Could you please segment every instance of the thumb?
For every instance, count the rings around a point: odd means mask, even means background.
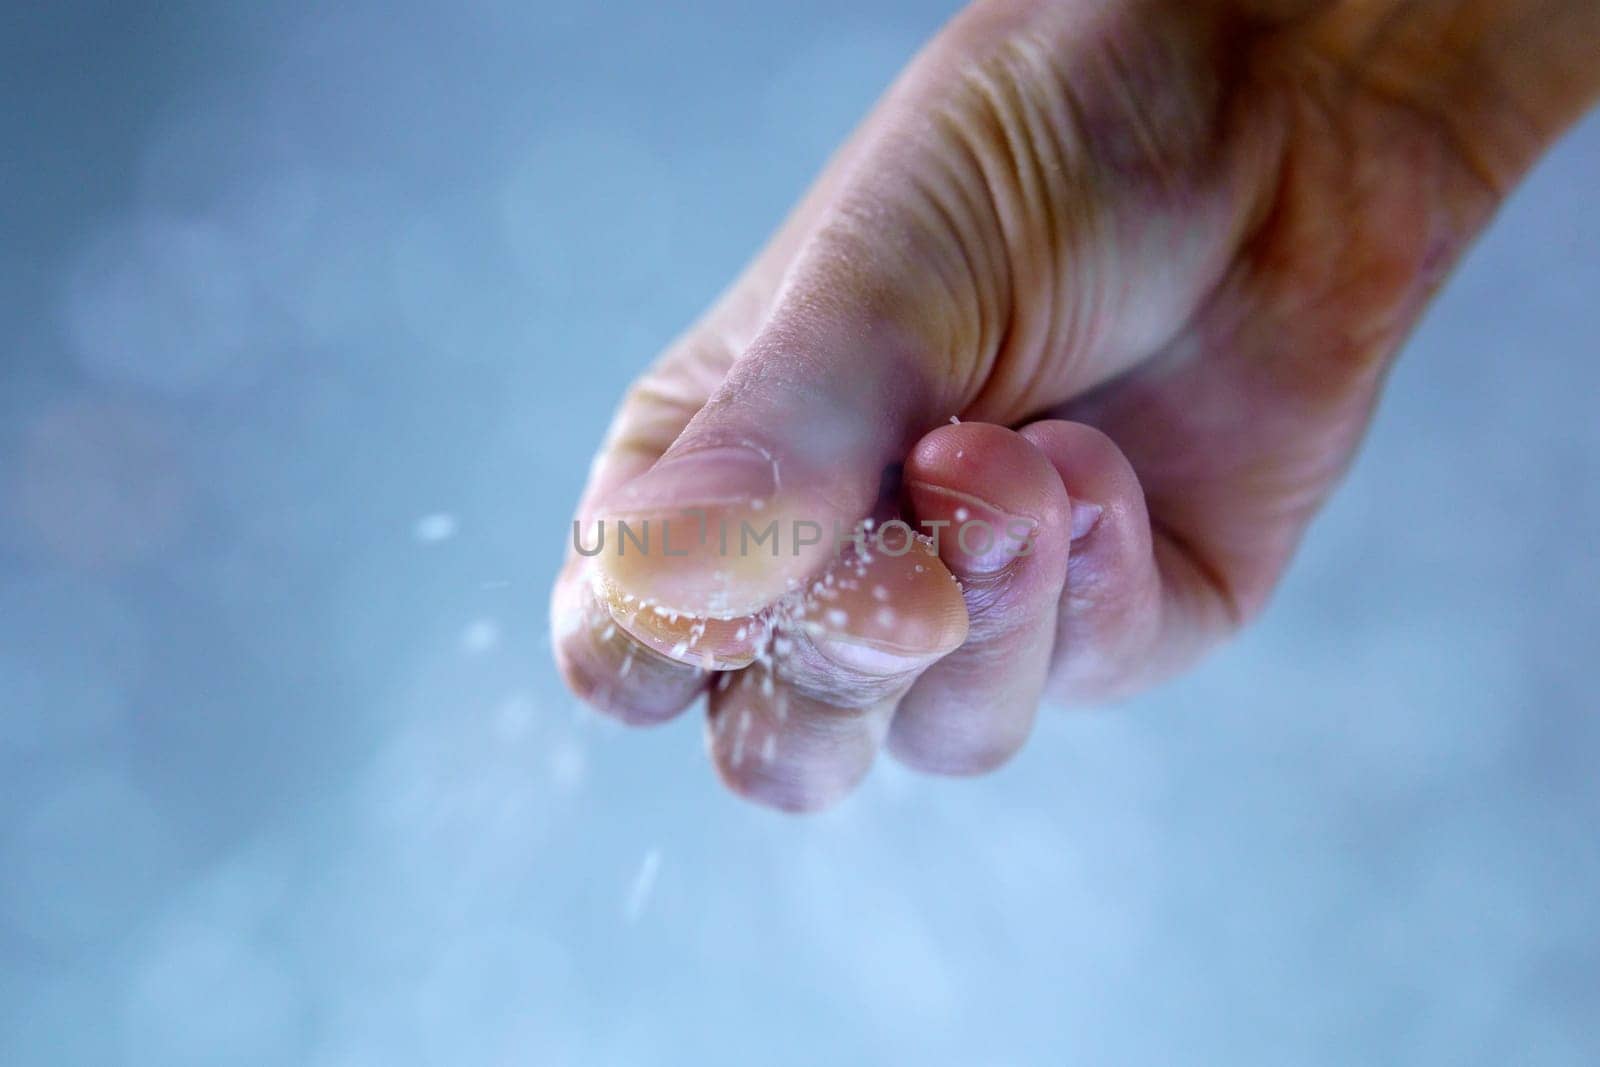
[[[957,23],[921,55],[842,151],[757,266],[765,272],[774,250],[781,251],[762,318],[721,383],[651,469],[604,496],[593,514],[612,528],[593,571],[616,602],[648,601],[670,614],[732,618],[756,612],[818,572],[861,518],[872,512],[888,472],[927,431],[958,413],[974,396],[1004,320],[1000,307],[1009,297],[1003,243],[981,174],[962,173],[949,130],[908,118],[950,108],[952,54],[982,46]],[[948,204],[985,205],[952,214]]]
[[[872,307],[872,287],[857,271],[841,272],[824,239],[812,246],[761,330],[701,411],[649,471],[606,496],[598,510],[606,545],[596,560],[601,581],[614,593],[651,603],[666,612],[726,619],[751,614],[793,589],[821,568],[878,500],[886,477],[917,437],[949,415],[949,389],[934,369],[940,361],[904,327]]]

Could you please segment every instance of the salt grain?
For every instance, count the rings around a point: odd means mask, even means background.
[[[456,536],[460,525],[454,515],[447,513],[435,513],[420,517],[413,526],[413,535],[418,542],[429,544],[444,542]]]

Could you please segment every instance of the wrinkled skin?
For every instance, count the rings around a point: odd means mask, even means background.
[[[1128,694],[1180,669],[1259,612],[1306,526],[1351,461],[1393,357],[1433,293],[1517,179],[1600,92],[1600,5],[1590,0],[1256,0],[1252,3],[982,0],[957,19],[916,59],[745,273],[628,393],[602,449],[579,512],[584,519],[665,513],[666,504],[740,509],[745,488],[766,514],[851,522],[879,508],[916,520],[984,506],[1036,529],[1035,551],[995,570],[947,546],[895,596],[896,636],[795,630],[774,676],[724,635],[684,655],[630,623],[618,592],[739,621],[785,593],[779,569],[656,557],[627,565],[570,558],[552,600],[557,659],[577,693],[631,722],[661,721],[710,690],[709,748],[724,781],[755,800],[794,810],[824,807],[849,791],[884,742],[903,761],[931,772],[972,773],[995,767],[1023,744],[1040,698],[1089,703]],[[883,509],[884,472],[904,466],[899,488]],[[961,579],[959,602],[926,583]],[[689,459],[638,481],[665,454]]]

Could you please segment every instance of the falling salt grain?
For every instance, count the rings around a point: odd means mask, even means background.
[[[872,595],[874,599],[880,602],[888,601],[889,593],[886,587],[882,585],[875,585],[872,590]]]
[[[959,425],[961,421],[958,416],[952,415],[949,420],[951,425]]]
[[[444,542],[452,538],[458,533],[459,523],[454,515],[440,512],[427,515],[418,519],[413,528],[413,535],[417,541],[428,544]]]
[[[678,658],[683,656],[688,650],[688,641],[680,641],[672,647],[670,654],[673,658]]]
[[[970,516],[970,512],[964,506],[955,510],[955,518],[957,522],[966,522]]]
[[[847,625],[849,620],[849,616],[845,611],[838,609],[830,609],[825,615],[825,620],[828,625],[841,628]]]
[[[776,734],[768,734],[763,742],[760,754],[763,764],[770,764],[773,760],[775,756],[776,742]]]
[[[636,922],[641,916],[652,895],[659,869],[661,856],[659,848],[651,848],[644,857],[632,883],[625,907],[625,917],[629,923]]]
[[[461,648],[469,654],[482,654],[490,651],[498,645],[500,638],[500,629],[493,620],[482,619],[474,622],[467,627],[461,637]]]

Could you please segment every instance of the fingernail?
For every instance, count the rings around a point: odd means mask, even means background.
[[[1073,542],[1083,539],[1095,528],[1104,510],[1102,505],[1087,501],[1073,500],[1071,507],[1071,538]]]
[[[1014,562],[1030,553],[1037,524],[1031,520],[1008,516],[997,510],[986,516],[973,517],[980,523],[979,532],[971,534],[970,544],[964,543],[962,535],[964,524],[957,524],[956,533],[960,571],[971,577],[989,577],[1004,571]]]
[[[918,488],[941,496],[955,505],[951,513],[951,525],[943,531],[941,541],[949,544],[951,549],[941,549],[941,554],[958,574],[969,577],[989,577],[1003,571],[1017,559],[1028,554],[1038,525],[1034,520],[1010,514],[977,496],[930,483],[918,482]]]
[[[776,493],[776,478],[772,459],[753,448],[734,445],[707,448],[667,457],[642,476],[622,488],[610,502],[610,510],[623,513],[709,506],[746,505],[770,499]]]
[[[871,641],[844,639],[830,634],[813,637],[814,646],[827,659],[837,665],[867,675],[877,677],[895,677],[921,668],[938,658],[941,653],[915,653],[905,650],[891,648]]]

